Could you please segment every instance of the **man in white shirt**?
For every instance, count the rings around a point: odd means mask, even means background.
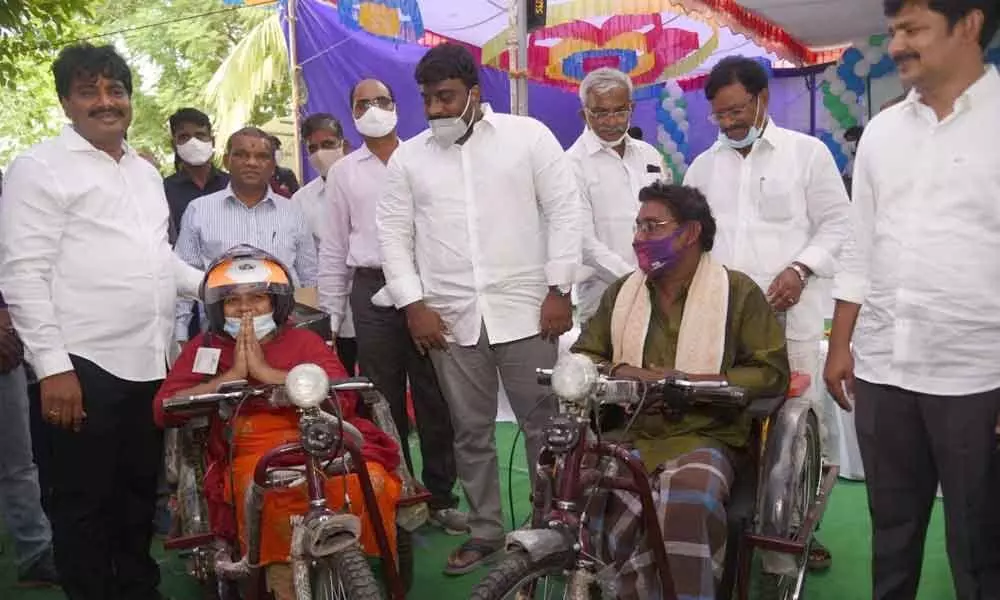
[[[504,547],[495,430],[500,376],[507,396],[525,434],[529,465],[534,465],[542,444],[543,427],[555,409],[546,389],[536,382],[535,369],[555,364],[558,337],[573,325],[569,292],[581,252],[581,227],[578,195],[569,163],[554,136],[542,123],[530,118],[496,113],[481,103],[478,65],[465,47],[445,43],[429,50],[415,69],[431,128],[401,145],[391,157],[387,187],[377,206],[376,221],[387,285],[396,306],[405,309],[410,333],[419,348],[430,353],[453,418],[457,467],[470,507],[471,538],[453,553],[444,572],[455,575],[469,572]]]
[[[347,147],[341,123],[331,115],[326,113],[316,113],[309,116],[302,122],[301,135],[306,144],[309,163],[319,175],[292,195],[292,201],[300,207],[311,230],[317,251],[321,248],[321,243],[327,232],[330,218],[327,195],[329,186],[329,173],[334,164],[345,156]],[[335,342],[337,353],[347,371],[352,375],[356,372],[357,358],[357,348],[352,316],[348,307],[339,327]]]
[[[888,0],[884,4],[892,37],[888,48],[910,93],[903,101],[878,114],[864,129],[853,173],[852,234],[844,248],[835,284],[836,306],[825,373],[827,387],[846,411],[856,407],[855,425],[865,471],[872,525],[874,599],[912,599],[917,595],[927,527],[939,482],[943,494],[948,555],[958,600],[1000,598],[1000,444],[996,432],[1000,400],[1000,155],[994,149],[1000,133],[1000,77],[994,67],[984,67],[983,51],[998,27],[998,6],[994,0],[951,0],[931,3]]]
[[[152,419],[152,399],[165,373],[176,293],[195,294],[202,275],[173,255],[167,237],[169,212],[160,175],[123,140],[131,118],[132,73],[110,45],[98,48],[85,44],[65,47],[52,67],[58,96],[71,124],[57,137],[38,144],[16,159],[9,169],[0,210],[0,278],[12,320],[27,348],[27,358],[40,380],[42,415],[51,425],[51,514],[56,560],[65,594],[72,600],[158,599],[159,567],[149,554],[161,450],[161,434]]]
[[[628,135],[630,120],[635,105],[632,99],[633,85],[628,75],[616,69],[600,68],[589,73],[580,85],[581,115],[586,124],[584,131],[566,153],[572,161],[581,197],[584,219],[584,235],[583,258],[588,272],[578,273],[576,293],[578,316],[581,326],[595,313],[602,296],[609,285],[635,269],[635,255],[632,245],[636,217],[639,207],[639,190],[660,179],[671,179],[660,153],[651,145]]]
[[[307,224],[305,214],[297,204],[273,191],[270,184],[276,164],[273,137],[257,128],[247,127],[232,134],[227,142],[224,163],[230,174],[230,183],[224,190],[201,197],[191,202],[182,217],[181,228],[175,248],[176,254],[190,265],[204,269],[231,248],[244,244],[266,251],[289,267],[298,288],[315,288],[317,275],[317,254],[312,228]],[[175,335],[177,341],[187,341],[193,300],[178,301]]]
[[[379,80],[365,79],[355,85],[351,92],[351,102],[356,128],[364,139],[364,145],[340,162],[331,170],[327,196],[330,217],[320,257],[320,305],[331,314],[331,322],[338,338],[348,318],[348,297],[355,316],[360,367],[387,399],[400,438],[407,467],[414,472],[408,442],[410,427],[407,405],[407,382],[411,391],[422,459],[421,481],[431,494],[429,505],[431,522],[457,536],[468,531],[467,517],[457,510],[458,500],[453,491],[456,480],[454,437],[448,406],[442,394],[430,359],[418,350],[408,332],[405,314],[389,301],[382,302],[376,297],[386,285],[379,247],[375,212],[378,199],[384,191],[388,174],[387,164],[400,142],[396,132],[397,116],[393,93]]]
[[[685,184],[701,189],[707,197],[719,227],[712,257],[732,268],[747,273],[765,291],[773,308],[784,317],[791,370],[811,375],[812,383],[801,399],[810,403],[820,423],[823,453],[827,460],[837,455],[835,438],[830,431],[835,415],[825,415],[820,354],[825,322],[824,306],[830,293],[829,282],[836,269],[836,258],[849,232],[848,196],[832,154],[819,139],[778,126],[768,115],[768,74],[758,62],[738,55],[721,60],[708,75],[705,91],[712,108],[711,121],[719,126],[718,142],[694,160],[685,176]],[[821,544],[815,544],[810,556],[810,568],[821,569],[830,566],[830,554]]]

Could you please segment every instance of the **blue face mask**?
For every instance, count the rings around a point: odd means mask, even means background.
[[[721,129],[718,134],[718,141],[734,149],[738,150],[747,148],[753,145],[760,137],[762,129],[756,125],[760,116],[759,112],[760,108],[759,96],[757,97],[754,119],[754,124],[750,127],[746,136],[742,139],[738,140],[734,140],[728,137]]]
[[[253,320],[255,336],[258,340],[262,339],[276,330],[277,326],[273,318],[273,313],[268,313],[263,315],[255,316]],[[235,317],[225,317],[224,331],[233,338],[235,339],[240,332],[242,319]]]

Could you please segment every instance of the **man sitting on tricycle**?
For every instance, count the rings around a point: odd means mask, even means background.
[[[717,380],[746,389],[753,396],[783,396],[790,379],[784,332],[763,292],[748,276],[715,263],[710,256],[717,227],[705,197],[695,188],[657,183],[642,189],[634,245],[640,269],[608,288],[597,311],[571,349],[599,363],[609,375],[655,381],[674,375],[689,380]],[[638,412],[626,436],[652,471],[651,481],[675,592],[679,598],[714,600],[722,573],[727,535],[726,503],[752,429],[747,414],[724,415],[710,409],[694,408],[681,415],[666,414],[660,409]],[[615,583],[619,599],[657,597],[656,566],[642,540],[640,505],[634,496],[616,490],[607,496],[605,508],[590,522],[603,546],[603,558],[621,566]]]
[[[231,249],[208,269],[200,291],[210,328],[186,344],[153,402],[158,425],[178,425],[178,417],[164,413],[163,404],[166,399],[214,392],[222,385],[245,380],[252,385],[283,385],[289,370],[303,363],[317,364],[334,380],[348,377],[342,363],[317,334],[285,324],[293,306],[293,282],[287,269],[277,259],[255,248],[242,246]],[[259,459],[272,448],[300,438],[297,408],[252,398],[236,407],[230,420],[212,419],[208,448],[208,463],[204,485],[213,533],[222,539],[237,540],[247,548],[243,499]],[[304,485],[269,489],[264,496],[259,544],[261,565],[266,565],[268,585],[278,599],[294,598],[289,563],[291,527],[290,516],[306,514],[309,508]],[[365,436],[361,450],[377,497],[378,509],[391,545],[395,546],[396,505],[402,485],[394,473],[400,459],[396,442],[373,424],[355,415],[356,396],[352,393],[339,396],[343,418]],[[326,479],[326,497],[331,508],[340,509],[347,492],[352,512],[362,517],[360,544],[368,554],[379,554],[371,524],[365,515],[373,512],[365,505],[357,475]]]

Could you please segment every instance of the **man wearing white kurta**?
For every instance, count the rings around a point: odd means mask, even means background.
[[[774,309],[784,315],[791,370],[809,374],[813,382],[803,398],[811,403],[820,421],[824,457],[829,461],[838,454],[831,431],[835,415],[825,415],[820,344],[824,334],[824,306],[830,295],[830,279],[834,274],[840,249],[849,234],[849,200],[831,152],[816,138],[777,126],[768,116],[768,74],[758,62],[742,57],[727,57],[711,71],[706,84],[706,95],[712,107],[711,120],[720,127],[719,140],[691,164],[684,182],[705,192],[719,226],[713,256],[728,266],[749,274],[766,293]]]
[[[632,99],[633,85],[628,75],[616,69],[600,68],[588,74],[580,85],[581,113],[587,127],[566,154],[572,161],[581,198],[584,234],[583,258],[586,268],[577,277],[576,297],[579,323],[584,324],[596,311],[602,295],[610,284],[636,269],[632,245],[636,217],[639,207],[639,190],[657,180],[671,177],[658,151],[648,143],[629,137],[628,131],[634,104]]]
[[[543,443],[543,429],[555,407],[546,387],[538,385],[534,369],[550,367],[556,360],[558,337],[572,326],[570,287],[580,258],[581,236],[579,200],[567,159],[553,134],[535,119],[496,113],[480,102],[478,65],[465,47],[446,43],[432,49],[421,59],[416,71],[431,129],[402,144],[391,157],[385,191],[376,208],[376,220],[387,286],[398,307],[405,308],[410,333],[419,348],[430,353],[452,415],[457,469],[469,502],[471,538],[449,557],[446,574],[467,574],[503,548],[504,539],[495,437],[499,374],[512,407],[525,433],[528,461],[533,465]]]
[[[130,68],[111,46],[80,45],[64,47],[53,66],[58,97],[73,126],[24,152],[9,168],[0,205],[0,277],[11,318],[27,349],[27,358],[39,379],[42,415],[50,425],[47,432],[52,451],[50,512],[56,561],[64,594],[72,600],[104,600],[110,598],[158,600],[159,566],[150,554],[158,475],[162,461],[162,436],[152,418],[152,399],[166,373],[177,291],[195,295],[202,273],[184,264],[172,251],[168,239],[169,209],[159,173],[123,140],[132,117]]]

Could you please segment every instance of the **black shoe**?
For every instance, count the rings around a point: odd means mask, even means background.
[[[18,586],[23,587],[36,587],[59,586],[59,577],[51,550],[49,550],[18,575]]]

